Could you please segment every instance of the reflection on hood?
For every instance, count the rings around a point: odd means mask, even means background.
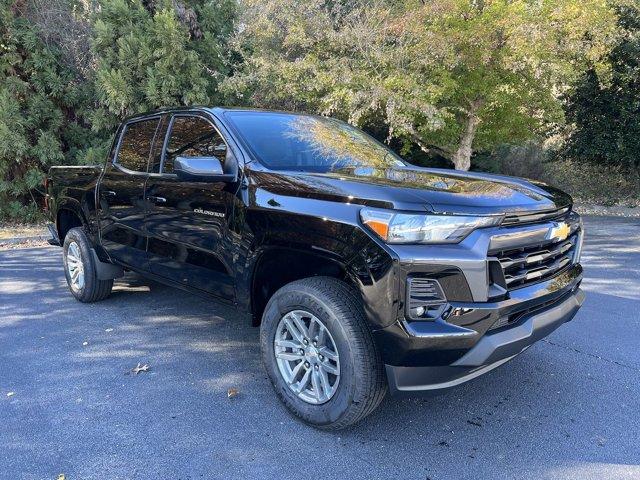
[[[277,172],[256,172],[252,174],[262,189],[272,193],[286,196],[318,199],[388,208],[441,212],[452,212],[485,214],[498,213],[543,211],[559,209],[571,205],[571,197],[552,187],[535,185],[525,180],[494,175],[419,168],[378,169],[365,167],[339,169],[325,173],[311,173],[295,171]]]
[[[504,183],[498,182],[498,178],[490,180],[479,178],[474,178],[471,173],[464,176],[454,174],[430,173],[428,169],[412,169],[408,168],[398,169],[386,169],[382,170],[366,167],[360,167],[350,170],[355,175],[369,179],[377,177],[400,183],[405,187],[445,191],[470,196],[490,196],[496,198],[503,198],[510,197],[514,190],[530,197],[535,200],[543,199],[544,189],[537,193],[534,186],[526,187],[517,183],[505,181]]]

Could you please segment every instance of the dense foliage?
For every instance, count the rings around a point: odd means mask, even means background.
[[[0,217],[27,220],[36,216],[43,175],[51,165],[102,162],[114,125],[127,115],[166,106],[225,103],[309,111],[340,117],[366,129],[412,158],[438,158],[466,170],[473,152],[495,150],[502,142],[528,146],[526,140],[564,131],[565,115],[572,127],[570,151],[574,158],[638,166],[638,128],[638,0],[289,0],[0,0]],[[524,158],[517,149],[509,162]]]
[[[90,103],[91,85],[87,83],[77,82],[76,72],[63,61],[60,48],[48,45],[38,34],[35,24],[29,21],[25,5],[9,4],[4,0],[0,9],[1,54],[0,59],[0,217],[31,218],[37,215],[37,205],[33,198],[41,184],[43,173],[51,165],[63,163],[75,163],[85,149],[91,146],[93,139],[87,124],[84,120],[85,108]]]
[[[614,47],[606,59],[610,69],[610,77],[602,83],[595,71],[591,70],[584,75],[568,97],[567,106],[567,117],[574,128],[567,143],[568,156],[593,163],[601,163],[623,167],[640,167],[640,1],[633,4],[622,5],[618,8],[621,31],[621,39]]]
[[[606,0],[429,0],[373,0],[355,3],[287,0],[244,0],[246,24],[240,36],[240,44],[245,60],[243,68],[229,83],[250,104],[279,105],[285,108],[303,108],[346,118],[358,125],[382,121],[388,126],[390,135],[450,159],[458,169],[468,169],[473,149],[492,147],[497,143],[522,141],[563,121],[558,92],[589,66],[600,69],[600,62],[615,31],[614,18]]]
[[[227,76],[229,69],[229,50],[226,43],[234,29],[235,3],[231,0],[194,0],[187,4],[163,0],[145,2],[126,0],[102,0],[101,8],[93,17],[93,34],[92,49],[96,60],[95,85],[100,107],[93,121],[98,128],[111,127],[123,117],[136,113],[167,106],[217,103],[221,100],[217,93],[218,83]]]
[[[187,3],[167,0],[99,0],[94,11],[86,11],[72,0],[0,0],[0,161],[0,217],[27,220],[37,215],[37,199],[44,173],[52,165],[102,162],[115,124],[127,115],[166,106],[219,103],[218,85],[229,73],[229,49],[226,44],[234,30],[237,5],[234,0],[192,0]]]

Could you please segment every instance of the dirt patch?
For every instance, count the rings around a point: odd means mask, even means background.
[[[0,241],[14,238],[25,237],[43,236],[47,235],[47,230],[45,224],[14,224],[0,223]]]
[[[22,249],[27,248],[33,248],[37,247],[50,246],[46,240],[39,239],[35,240],[31,239],[27,239],[22,241],[14,242],[15,241],[10,242],[0,239],[0,250]]]

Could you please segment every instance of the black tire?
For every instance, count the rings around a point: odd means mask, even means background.
[[[65,237],[63,247],[63,261],[65,274],[69,288],[74,297],[81,302],[88,303],[99,301],[105,299],[110,295],[113,284],[113,279],[105,280],[98,279],[95,261],[91,251],[91,245],[82,227],[77,227],[69,230]],[[68,266],[69,247],[73,244],[77,245],[81,260],[84,276],[84,281],[82,286],[75,285],[71,278]]]
[[[267,372],[277,394],[290,412],[310,425],[327,430],[338,430],[355,424],[373,412],[384,398],[387,387],[382,361],[366,322],[361,300],[355,291],[346,283],[330,277],[313,277],[292,282],[278,290],[270,299],[263,314],[260,334],[262,357]],[[276,360],[274,342],[277,328],[282,317],[293,310],[304,310],[316,316],[329,331],[336,345],[340,359],[340,379],[335,393],[325,404],[311,404],[301,399],[292,391],[280,373]]]

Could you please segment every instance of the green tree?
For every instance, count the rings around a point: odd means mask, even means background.
[[[100,7],[94,17],[92,50],[96,60],[95,83],[100,105],[93,118],[95,129],[112,128],[124,116],[167,106],[216,103],[219,99],[218,85],[229,71],[230,57],[228,53],[227,40],[234,28],[236,4],[234,0],[194,0],[186,2],[163,0],[100,0]]]
[[[93,145],[94,137],[85,119],[85,111],[91,97],[91,85],[79,81],[79,73],[63,59],[63,52],[55,45],[48,45],[30,16],[29,3],[1,0],[0,9],[0,218],[28,220],[38,217],[37,198],[44,172],[50,165],[82,162],[85,157],[85,150]]]
[[[567,152],[570,157],[591,162],[618,165],[622,167],[640,167],[640,2],[635,0],[631,3],[619,6],[617,10],[619,24],[622,30],[622,35],[619,42],[612,50],[607,59],[611,74],[607,82],[600,81],[596,72],[590,69],[580,80],[567,98],[566,109],[567,120],[573,125],[567,144]]]
[[[102,162],[115,125],[126,115],[165,106],[219,102],[218,85],[228,73],[231,60],[227,40],[233,32],[237,5],[235,0],[100,0],[96,3],[73,0],[0,0],[0,218],[33,219],[38,215],[37,199],[44,174],[51,165]],[[84,5],[90,5],[95,11],[87,11]]]
[[[452,161],[457,169],[469,169],[472,150],[490,148],[499,143],[525,140],[564,120],[559,97],[569,83],[590,66],[601,70],[600,62],[616,32],[614,16],[606,0],[364,0],[357,2],[330,2],[323,0],[244,0],[243,26],[236,43],[244,57],[244,65],[225,86],[241,100],[248,103],[292,109],[303,109],[342,117],[362,127],[373,119],[382,119],[387,125],[390,136],[419,145],[424,152],[439,154]]]

